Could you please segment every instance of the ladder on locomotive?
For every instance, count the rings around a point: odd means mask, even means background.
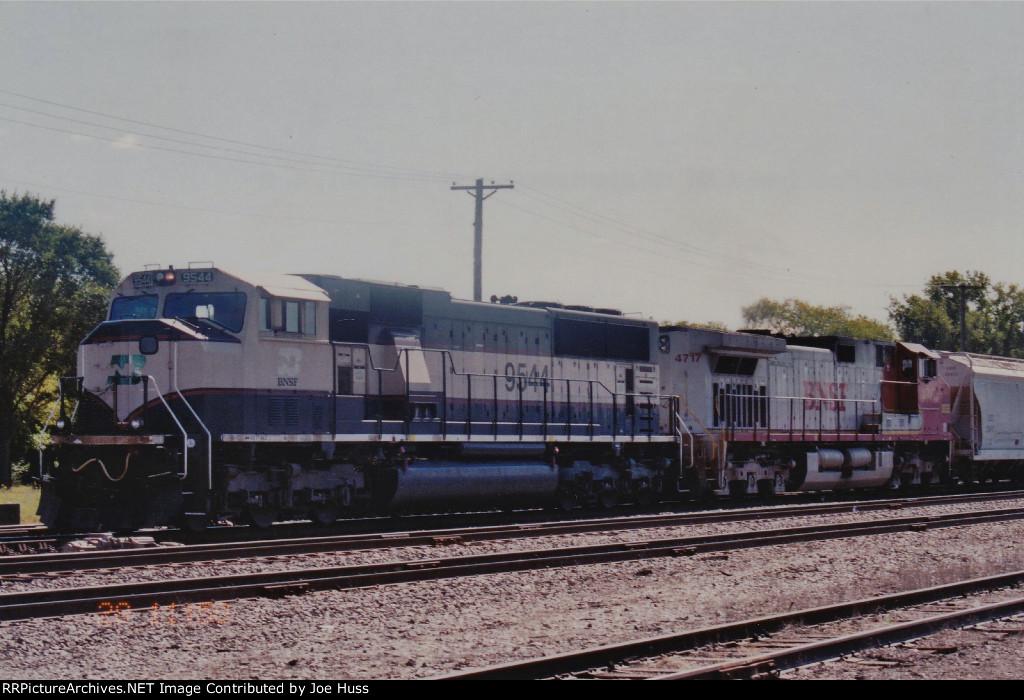
[[[675,422],[674,430],[679,446],[680,476],[688,469],[693,469],[696,473],[696,479],[699,491],[720,489],[719,478],[719,462],[722,450],[714,435],[710,433],[700,420],[689,408],[682,396],[673,396],[672,410]],[[688,414],[700,428],[701,432],[691,431],[684,420]]]

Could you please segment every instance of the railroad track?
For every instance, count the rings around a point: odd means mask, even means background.
[[[214,526],[197,533],[168,528],[141,530],[134,535],[151,537],[158,542],[184,543],[189,545],[263,542],[267,540],[308,540],[331,536],[331,529],[344,529],[349,536],[480,527],[513,527],[550,523],[556,515],[559,523],[573,520],[594,521],[593,513],[582,509],[567,513],[541,509],[530,510],[379,516],[370,516],[339,521],[333,526],[326,527],[303,521],[277,524],[268,530],[242,525]],[[798,493],[778,494],[767,502],[757,499],[732,503],[721,501],[716,504],[707,504],[698,512],[705,513],[750,511],[754,513],[804,505],[810,507],[824,503],[863,504],[863,509],[877,509],[887,503],[895,503],[897,508],[918,503],[925,505],[951,498],[949,502],[1019,498],[1024,497],[1024,490],[1008,490],[1005,484],[971,486],[969,493],[959,489],[930,487],[927,495],[906,494],[899,498],[872,499],[867,492],[845,494],[837,501],[835,493]],[[6,553],[0,546],[0,557],[14,553],[22,543],[31,546],[38,543],[56,548],[69,540],[93,537],[110,533],[54,533],[41,524],[27,525],[0,525],[0,544],[9,547]],[[627,506],[615,506],[604,515],[625,520],[644,516],[643,512]],[[696,503],[662,503],[665,509],[693,513]]]
[[[74,588],[57,588],[0,595],[0,619],[6,620],[146,608],[176,604],[210,602],[251,597],[283,596],[321,589],[337,589],[609,562],[632,561],[661,557],[683,557],[708,552],[898,532],[914,531],[1024,519],[1024,508],[1011,508],[959,514],[895,518],[869,522],[786,528],[701,537],[667,538],[633,542],[519,551],[360,565],[179,579]]]
[[[20,538],[29,538],[47,536],[49,533],[46,527],[41,525],[7,525],[5,526],[0,526],[0,543],[11,541],[16,541]]]
[[[44,552],[55,552],[59,542],[58,538],[50,534],[44,525],[9,525],[0,527],[0,557],[21,554],[30,554]]]
[[[367,550],[396,547],[426,546],[560,535],[744,521],[764,520],[788,517],[899,509],[909,507],[1006,500],[1024,496],[1024,492],[934,496],[895,500],[890,499],[837,503],[771,507],[705,512],[603,518],[583,520],[430,530],[423,532],[412,531],[205,544],[176,547],[160,547],[77,552],[10,555],[0,558],[0,577],[133,566],[148,566],[261,557]]]
[[[1024,613],[1024,592],[1019,590],[998,601],[979,601],[976,594],[1024,585],[1024,570],[915,590],[762,617],[683,632],[447,674],[440,679],[529,679],[552,678],[613,679],[652,679],[663,680],[753,678],[776,676],[780,672],[891,644],[918,639],[946,629],[975,626]],[[882,613],[886,619],[898,614],[902,619],[897,622],[882,622]],[[850,631],[851,624],[861,628]]]
[[[46,530],[45,526],[38,524],[15,524],[11,525],[0,525],[0,536],[12,533],[16,533],[24,531],[42,530]]]

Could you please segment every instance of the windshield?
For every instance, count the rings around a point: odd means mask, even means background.
[[[233,332],[240,332],[243,326],[246,303],[246,295],[242,293],[193,293],[167,294],[164,306],[164,317],[173,318],[206,320]]]
[[[154,295],[142,295],[130,297],[118,297],[113,300],[111,307],[109,319],[114,320],[137,319],[151,319],[156,317],[158,302],[158,297]]]

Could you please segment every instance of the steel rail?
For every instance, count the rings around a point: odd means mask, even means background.
[[[917,620],[894,624],[789,648],[683,671],[656,676],[652,680],[720,679],[750,677],[766,673],[775,673],[837,658],[841,656],[931,635],[946,629],[968,626],[998,618],[1016,615],[1024,612],[1024,596],[1013,599],[927,617]]]
[[[0,577],[75,570],[184,563],[259,557],[365,550],[406,546],[429,546],[443,544],[540,537],[545,536],[759,520],[878,510],[896,510],[907,507],[1007,500],[1024,494],[1010,493],[923,497],[919,499],[885,500],[787,506],[694,513],[606,518],[577,521],[443,529],[420,532],[407,531],[366,535],[343,535],[168,547],[0,556]]]
[[[350,588],[508,572],[665,557],[691,556],[698,553],[898,532],[912,531],[1024,519],[1024,509],[1002,509],[964,514],[905,518],[883,521],[761,531],[704,537],[673,538],[634,542],[461,556],[457,557],[319,568],[120,584],[78,588],[55,588],[16,593],[0,594],[0,620],[87,613],[113,609],[134,609],[177,604],[303,593],[312,590]]]
[[[0,536],[11,534],[19,534],[27,532],[48,532],[47,528],[40,524],[17,524],[15,525],[0,525]]]
[[[771,615],[681,632],[457,672],[437,677],[438,679],[507,680],[547,678],[585,672],[617,665],[629,660],[675,654],[713,644],[719,644],[768,635],[793,625],[812,625],[838,621],[890,610],[939,601],[967,594],[1024,584],[1024,570],[913,590]],[[1024,597],[1008,601],[940,615],[756,656],[746,657],[687,671],[655,677],[661,679],[733,677],[795,667],[882,645],[922,636],[950,627],[971,624],[1024,611]]]

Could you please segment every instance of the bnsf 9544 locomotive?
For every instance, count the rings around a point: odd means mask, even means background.
[[[828,338],[803,339],[669,327],[602,309],[538,302],[484,303],[455,300],[446,291],[318,275],[243,274],[213,267],[149,269],[129,275],[115,290],[108,317],[80,345],[77,376],[61,378],[61,399],[44,429],[49,445],[41,454],[41,520],[52,527],[130,529],[173,522],[196,529],[222,517],[265,525],[281,518],[308,517],[322,523],[361,512],[545,504],[572,508],[589,504],[640,503],[693,492],[742,494],[891,486],[937,478],[1003,476],[1024,462],[1024,362],[933,352],[915,344]],[[1017,414],[1008,418],[1001,409],[1016,402]]]

